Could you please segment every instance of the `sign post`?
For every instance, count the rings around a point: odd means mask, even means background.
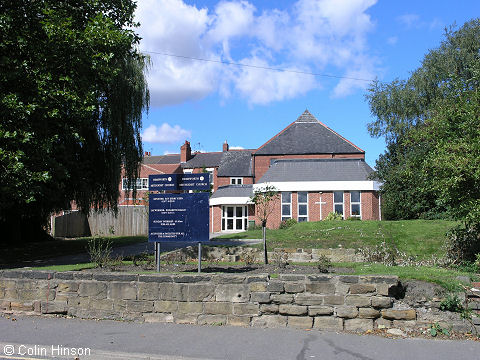
[[[158,273],[160,268],[160,242],[174,241],[191,242],[198,242],[199,246],[198,253],[198,272],[201,272],[201,241],[209,241],[209,194],[205,192],[193,193],[163,193],[168,191],[210,190],[209,173],[201,174],[166,174],[149,176],[149,191],[162,191],[162,193],[153,193],[149,195],[149,242],[154,242],[156,251],[156,266]]]

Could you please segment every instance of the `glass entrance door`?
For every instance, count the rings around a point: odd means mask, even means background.
[[[222,231],[235,231],[246,230],[248,225],[248,221],[247,206],[235,206],[222,206]]]

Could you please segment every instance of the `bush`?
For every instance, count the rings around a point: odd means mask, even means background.
[[[280,229],[287,229],[297,224],[297,221],[295,219],[291,218],[286,220],[285,220],[280,223]]]
[[[446,255],[448,259],[457,264],[467,261],[472,262],[476,261],[476,256],[480,251],[480,223],[476,222],[465,222],[464,224],[453,228],[447,232],[446,249]]]
[[[445,311],[458,312],[462,312],[463,308],[461,301],[457,295],[455,294],[450,294],[446,298],[442,300],[440,306],[440,310]]]
[[[112,261],[111,257],[112,247],[112,242],[108,239],[99,239],[93,238],[88,241],[87,251],[90,256],[91,262],[95,264],[96,267],[105,267],[109,265]]]
[[[343,219],[342,215],[335,212],[330,212],[325,218],[324,220],[327,221],[341,220]]]
[[[325,255],[321,255],[319,258],[317,266],[319,272],[324,273],[328,273],[331,267],[332,267],[332,263],[330,259],[326,256]]]

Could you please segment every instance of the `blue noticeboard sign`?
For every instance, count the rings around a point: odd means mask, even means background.
[[[200,174],[169,174],[153,175],[149,175],[149,191],[157,191],[180,190],[184,191],[191,190],[210,190],[210,173],[202,173]]]
[[[149,242],[182,241],[200,242],[209,240],[209,193],[184,193],[182,194],[149,194]]]

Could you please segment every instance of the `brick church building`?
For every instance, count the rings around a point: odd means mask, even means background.
[[[365,152],[361,149],[316,119],[307,109],[300,117],[257,149],[245,150],[230,150],[226,141],[221,152],[192,153],[188,140],[181,147],[180,154],[153,156],[147,153],[141,166],[140,177],[137,182],[137,199],[126,198],[123,191],[119,206],[143,203],[143,194],[148,188],[148,175],[166,173],[194,173],[207,172],[211,174],[212,194],[210,201],[210,232],[223,232],[245,230],[254,222],[259,223],[255,215],[255,208],[250,199],[255,188],[268,184],[274,186],[280,193],[275,208],[267,223],[268,228],[278,228],[282,220],[293,218],[300,222],[322,220],[331,212],[337,212],[344,218],[357,217],[363,220],[380,220],[381,214],[379,192],[379,183],[369,178],[373,170],[365,161]],[[122,180],[121,189],[126,190],[126,182]]]

